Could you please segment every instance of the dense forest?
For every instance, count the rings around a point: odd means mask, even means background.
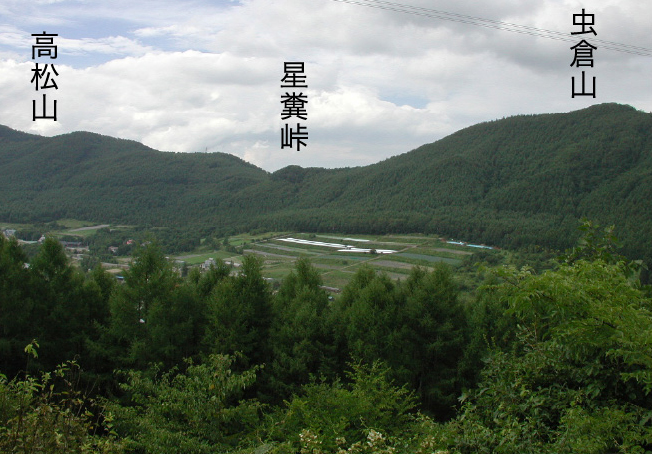
[[[238,272],[220,262],[204,273],[195,268],[182,279],[154,242],[137,248],[122,285],[99,267],[85,274],[70,264],[60,243],[50,236],[29,261],[15,239],[0,239],[0,451],[27,453],[375,453],[643,453],[652,451],[652,303],[650,290],[638,281],[642,266],[617,253],[611,230],[584,223],[584,235],[577,245],[538,273],[529,267],[483,266],[474,271],[482,283],[462,295],[458,272],[439,264],[429,271],[416,267],[405,281],[396,281],[363,266],[334,301],[321,288],[320,276],[306,258],[297,260],[294,270],[274,292],[260,273],[261,262],[249,255]]]
[[[576,242],[578,220],[584,217],[606,224],[616,224],[626,256],[652,261],[652,215],[647,202],[652,199],[652,114],[617,104],[601,104],[571,113],[517,116],[475,125],[436,142],[370,166],[338,169],[287,167],[271,174],[228,154],[218,153],[168,153],[152,150],[139,143],[83,132],[45,138],[0,127],[0,220],[8,222],[49,222],[68,217],[104,223],[119,223],[191,229],[220,237],[234,231],[256,229],[318,232],[383,233],[416,232],[433,233],[510,248],[540,246],[562,250]]]

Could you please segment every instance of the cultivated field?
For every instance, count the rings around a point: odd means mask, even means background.
[[[414,265],[430,269],[439,261],[455,267],[460,266],[465,258],[477,252],[485,246],[449,242],[436,236],[412,235],[379,235],[315,234],[284,232],[267,232],[255,234],[244,233],[214,240],[208,244],[204,238],[194,251],[170,255],[169,259],[177,261],[177,266],[184,262],[187,267],[199,266],[209,259],[221,260],[238,265],[242,263],[243,255],[255,255],[264,259],[263,275],[273,281],[279,281],[289,274],[298,258],[307,257],[321,275],[325,286],[337,289],[344,287],[359,268],[366,264],[394,279],[406,279]],[[116,256],[109,253],[106,247],[123,245],[125,236],[120,233],[133,232],[134,238],[138,234],[134,226],[117,226],[66,219],[53,224],[35,226],[5,223],[0,225],[4,229],[37,229],[39,233],[47,233],[58,237],[71,236],[84,244],[101,229],[117,236],[114,242],[110,237],[106,245],[96,246],[90,252],[91,256],[100,254],[103,266],[120,274],[132,259],[128,255]],[[80,263],[86,254],[70,255],[75,263]]]
[[[380,272],[384,272],[392,279],[406,279],[412,267],[418,265],[428,269],[438,262],[443,262],[453,266],[460,266],[464,257],[478,251],[472,247],[447,243],[438,237],[418,235],[357,235],[311,234],[293,233],[247,244],[242,253],[258,255],[264,259],[264,276],[275,279],[281,279],[291,271],[297,258],[304,257],[308,258],[321,274],[326,287],[342,288],[361,265],[368,264]]]

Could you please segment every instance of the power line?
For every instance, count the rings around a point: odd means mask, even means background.
[[[460,14],[420,7],[395,3],[381,0],[331,0],[337,2],[350,4],[420,16],[445,20],[472,25],[518,33],[569,42],[576,42],[577,38],[561,32],[505,22]],[[601,48],[607,49],[639,56],[652,56],[652,49],[593,38],[591,38],[591,42],[600,44]]]

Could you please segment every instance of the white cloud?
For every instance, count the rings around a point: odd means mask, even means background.
[[[652,92],[649,81],[652,59],[598,49],[594,71],[598,81],[598,99],[570,99],[570,43],[325,0],[250,0],[245,2],[171,1],[62,2],[27,7],[19,18],[19,3],[9,0],[2,6],[14,24],[0,26],[0,123],[22,130],[51,134],[81,129],[140,141],[157,149],[176,151],[221,151],[233,153],[271,171],[292,163],[307,166],[347,166],[368,164],[437,139],[471,124],[515,114],[574,110],[599,102],[623,102],[644,110],[652,110]],[[39,20],[71,28],[60,39],[61,51],[76,58],[75,63],[59,65],[59,122],[31,122],[31,64],[24,50],[32,28]],[[438,2],[437,9],[570,33],[572,14],[583,6],[576,0],[549,0],[542,2],[507,0],[479,3],[466,0]],[[305,61],[308,84],[308,146],[299,151],[280,148],[280,102],[283,61]],[[632,0],[600,0],[591,4],[600,38],[652,48],[648,26],[651,4]],[[107,29],[88,34],[72,32],[92,27],[97,17],[105,19]],[[432,9],[431,1],[411,0],[403,3]]]

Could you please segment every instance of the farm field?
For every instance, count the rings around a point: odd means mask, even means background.
[[[396,280],[407,278],[413,266],[420,266],[429,269],[438,262],[443,262],[455,267],[462,265],[463,259],[478,250],[464,245],[450,244],[435,236],[411,235],[349,235],[293,233],[247,244],[244,254],[255,254],[264,260],[263,274],[268,278],[279,279],[290,273],[297,258],[307,257],[321,275],[325,286],[341,289],[361,266],[368,265]]]
[[[223,238],[201,239],[198,247],[188,252],[169,253],[169,258],[188,267],[199,266],[210,259],[221,260],[239,265],[245,255],[257,255],[263,260],[263,275],[271,281],[280,281],[293,270],[295,262],[300,258],[307,258],[322,276],[324,286],[336,289],[342,289],[361,266],[367,265],[395,280],[406,279],[414,265],[430,269],[440,262],[456,267],[462,265],[464,259],[479,251],[478,247],[459,243],[452,244],[436,236],[426,236],[422,234],[374,235],[335,233],[322,234],[287,232],[264,232],[255,234],[247,233],[232,235]],[[93,246],[90,255],[103,254],[97,257],[104,267],[118,273],[130,262],[130,255],[107,255],[107,246],[125,244],[123,239],[138,235],[135,226],[115,225],[102,225],[71,219],[65,219],[49,225],[34,226],[4,223],[2,228],[33,229],[58,237],[73,237],[85,244],[102,232],[106,237],[104,246]],[[78,264],[83,257],[77,254],[73,261]],[[158,227],[150,231],[156,237]]]

